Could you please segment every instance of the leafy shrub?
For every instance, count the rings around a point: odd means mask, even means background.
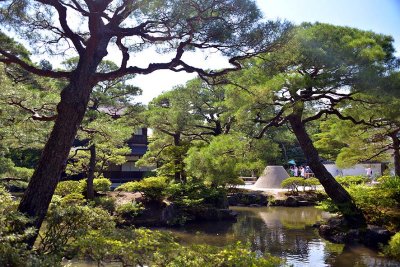
[[[4,184],[4,185],[8,191],[13,192],[22,192],[26,190],[28,186],[28,182],[26,181],[17,180],[13,180],[11,181]]]
[[[0,266],[26,266],[25,261],[29,258],[30,254],[25,245],[21,241],[28,237],[32,236],[35,233],[33,228],[23,230],[24,225],[29,222],[28,218],[17,211],[18,204],[12,197],[6,189],[0,186]]]
[[[232,245],[221,248],[205,245],[199,245],[187,247],[180,247],[175,256],[171,258],[167,266],[178,266],[209,267],[241,266],[240,267],[248,266],[267,267],[279,266],[283,263],[280,259],[271,256],[267,254],[262,257],[258,257],[255,252],[251,252],[248,245],[244,245],[239,242]]]
[[[68,181],[62,181],[58,183],[54,194],[57,195],[61,196],[65,196],[72,193],[82,194],[84,191],[86,187],[86,182],[85,180],[75,181],[70,180]]]
[[[388,256],[392,257],[398,260],[400,260],[400,231],[393,236],[389,242],[388,247],[387,245],[384,249],[384,253]]]
[[[381,183],[381,182],[385,182],[384,181],[392,178],[393,176],[388,175],[384,175],[382,176],[378,178],[377,177],[377,181]]]
[[[150,177],[142,179],[144,180],[125,183],[115,189],[119,191],[137,192],[141,192],[147,201],[152,200],[158,201],[162,200],[165,196],[165,191],[168,186],[166,177]]]
[[[56,198],[52,199],[53,202],[62,201],[63,204],[68,204],[75,205],[77,204],[82,205],[86,204],[86,202],[85,198],[82,194],[78,193],[72,193],[60,198]]]
[[[35,229],[31,228],[24,228],[26,224],[30,222],[29,219],[17,211],[18,202],[14,200],[12,196],[2,187],[0,187],[0,266],[16,266],[20,267],[43,266],[53,266],[51,267],[61,266],[60,260],[48,254],[39,254],[32,250],[29,250],[23,240],[30,237],[35,234]]]
[[[291,177],[284,179],[281,183],[282,188],[286,188],[291,190],[294,191],[298,192],[299,190],[298,191],[299,186],[303,186],[305,179],[301,177]]]
[[[112,184],[110,180],[106,178],[97,178],[93,180],[93,186],[95,191],[99,192],[103,192],[110,191],[111,184]]]
[[[177,204],[180,204],[187,207],[194,206],[198,206],[199,204],[208,205],[219,208],[225,208],[226,201],[226,197],[227,193],[224,187],[212,187],[205,184],[201,182],[196,182],[192,181],[184,184],[178,183],[170,184],[166,190],[166,195],[169,200],[173,201]]]
[[[360,176],[349,176],[337,177],[335,178],[337,182],[346,187],[348,187],[352,185],[357,185],[364,184],[370,180],[367,177],[359,175]]]
[[[381,179],[379,187],[386,190],[390,191],[390,193],[397,202],[400,203],[400,177],[397,176],[393,177],[387,176],[385,177],[380,177],[384,179]]]
[[[115,210],[115,199],[110,197],[97,197],[93,199],[92,205],[96,207],[99,207],[103,209],[108,211],[111,214],[113,214]]]
[[[64,255],[73,252],[74,244],[78,238],[84,236],[91,230],[102,230],[104,231],[116,228],[115,225],[109,213],[101,208],[91,207],[84,205],[85,202],[81,194],[73,193],[62,198],[57,196],[52,199],[46,218],[46,223],[43,232],[40,236],[40,240],[38,248],[38,253],[43,254],[52,255],[60,261]]]
[[[282,188],[286,188],[292,190],[293,192],[297,192],[299,191],[299,187],[302,186],[304,192],[306,189],[306,187],[310,187],[312,190],[316,190],[316,186],[321,184],[317,178],[305,178],[307,179],[300,177],[290,177],[288,178],[283,180],[281,183]]]
[[[361,184],[359,185],[352,185],[347,188],[348,191],[354,200],[355,204],[362,210],[366,217],[368,223],[378,225],[384,225],[389,228],[394,230],[398,229],[400,221],[398,214],[399,200],[394,197],[399,192],[386,187],[381,184],[376,186],[368,186]],[[330,212],[339,212],[338,208],[331,199],[327,199],[320,204],[320,208]],[[346,210],[341,209],[343,213]]]
[[[141,214],[141,213],[144,209],[144,207],[142,203],[134,202],[130,202],[118,206],[116,209],[116,214],[120,222],[131,219]]]
[[[14,177],[22,179],[26,181],[28,181],[33,174],[34,170],[29,168],[21,167],[14,166],[9,172],[9,175],[12,177]]]
[[[233,245],[221,248],[207,245],[186,246],[182,246],[177,243],[170,234],[146,229],[129,230],[115,232],[111,235],[105,236],[98,231],[92,231],[83,239],[79,240],[79,245],[82,256],[88,257],[94,260],[99,264],[113,260],[121,261],[124,266],[167,266],[171,267],[182,266],[205,267],[240,266],[263,266],[267,267],[280,266],[282,261],[275,257],[267,255],[263,257],[257,257],[256,253],[251,252],[248,246],[237,243]]]

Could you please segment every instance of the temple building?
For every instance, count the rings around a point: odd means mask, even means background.
[[[147,172],[154,170],[155,167],[136,167],[135,162],[141,158],[146,152],[148,148],[148,128],[138,128],[134,133],[130,139],[127,142],[131,150],[131,154],[127,155],[127,160],[124,164],[115,166],[111,166],[108,170],[103,173],[104,177],[109,178],[113,184],[119,184],[131,181],[139,180],[143,178]]]

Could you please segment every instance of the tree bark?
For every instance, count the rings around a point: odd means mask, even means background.
[[[96,83],[94,75],[98,66],[102,60],[107,54],[107,47],[110,40],[111,36],[104,35],[104,24],[100,16],[91,16],[89,20],[91,35],[84,50],[79,51],[79,62],[69,78],[69,84],[61,91],[61,99],[57,107],[57,117],[51,133],[42,153],[37,167],[20,202],[18,210],[23,213],[29,216],[32,220],[27,227],[32,226],[37,229],[36,234],[25,240],[29,248],[32,248],[37,237],[40,228],[44,219],[62,171],[66,164],[67,158],[78,130],[86,111],[92,89]]]
[[[94,197],[94,188],[93,183],[95,174],[96,158],[96,149],[95,144],[92,144],[89,148],[90,153],[90,157],[89,168],[87,178],[87,199],[93,199]]]
[[[183,161],[181,153],[180,155],[180,150],[175,156],[174,154],[175,159],[174,160],[174,169],[175,167],[174,174],[174,178],[176,182],[181,183],[186,183],[187,179],[186,175],[182,167]],[[177,149],[178,148],[181,146],[181,134],[179,133],[177,133],[173,135],[174,141],[174,145]]]
[[[393,154],[394,166],[395,176],[400,176],[400,141],[398,137],[397,136],[398,132],[395,132],[390,135],[393,145]]]
[[[37,167],[21,200],[19,207],[19,211],[31,217],[33,221],[28,225],[34,227],[39,230],[47,212],[47,210],[63,169],[65,165],[79,126],[84,116],[91,88],[87,86],[84,90],[80,90],[71,82],[63,91],[61,95],[61,100],[57,107],[58,114],[52,131],[43,151]],[[33,247],[37,234],[26,240],[29,247]]]
[[[305,155],[306,155],[308,164],[324,188],[327,194],[342,212],[345,218],[349,223],[349,225],[356,228],[366,226],[366,221],[361,211],[355,204],[351,196],[334,178],[327,170],[320,160],[319,154],[307,132],[301,119],[301,115],[293,114],[288,117],[289,122],[296,137]]]
[[[95,73],[97,68],[103,57],[107,55],[107,49],[108,39],[96,40],[90,43],[93,47],[89,47],[84,55],[82,55],[76,69],[70,78],[69,83],[61,92],[61,99],[57,107],[57,117],[49,138],[43,150],[37,167],[20,202],[18,210],[33,219],[28,225],[37,229],[36,234],[25,240],[29,248],[32,248],[44,219],[62,171],[65,167],[68,156],[70,150],[86,111],[91,91],[95,84],[92,78]],[[98,43],[97,49],[92,49]]]

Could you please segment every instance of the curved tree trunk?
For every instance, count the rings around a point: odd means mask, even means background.
[[[86,111],[92,89],[97,82],[93,79],[98,66],[102,60],[107,54],[107,47],[111,36],[104,35],[105,30],[104,25],[100,16],[89,17],[92,36],[86,42],[86,47],[84,51],[80,51],[79,60],[76,68],[69,78],[69,84],[61,91],[61,99],[57,107],[57,118],[53,127],[52,131],[43,151],[37,167],[21,200],[18,210],[30,217],[32,221],[28,227],[32,226],[37,229],[36,234],[25,240],[29,248],[32,248],[37,237],[40,228],[44,219],[62,171],[65,167],[68,156],[70,150]]]
[[[187,181],[187,177],[183,167],[182,168],[183,163],[182,154],[181,156],[180,152],[175,155],[174,164],[174,169],[175,167],[174,176],[174,180],[178,183],[186,183]],[[174,146],[177,148],[181,147],[181,133],[178,132],[173,135],[174,142]]]
[[[393,154],[394,166],[395,176],[400,176],[400,141],[398,137],[397,136],[398,132],[395,132],[390,135],[393,145]]]
[[[61,100],[57,107],[57,118],[49,138],[42,152],[40,160],[36,169],[22,198],[18,208],[20,212],[24,213],[30,217],[33,221],[28,225],[37,229],[36,235],[34,235],[25,241],[31,249],[37,237],[38,232],[44,219],[62,171],[65,167],[69,152],[85,113],[92,87],[86,75],[77,75],[70,79],[70,84],[64,88],[61,94]]]
[[[345,217],[352,227],[361,227],[366,225],[366,221],[360,209],[358,209],[350,195],[334,178],[327,170],[320,160],[319,154],[307,132],[301,119],[301,115],[292,114],[288,118],[289,122],[296,137],[305,155],[306,155],[308,164],[324,188],[327,194],[339,208],[342,210]]]

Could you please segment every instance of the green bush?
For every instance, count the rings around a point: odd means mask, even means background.
[[[10,170],[9,175],[12,177],[14,177],[22,179],[26,181],[28,181],[31,177],[33,175],[34,169],[27,168],[23,167],[17,167],[15,166]]]
[[[26,190],[28,186],[28,182],[26,181],[16,180],[11,181],[6,183],[4,183],[5,188],[11,192],[22,192]]]
[[[219,208],[225,208],[227,191],[224,187],[212,187],[205,184],[201,182],[194,182],[192,181],[184,184],[178,183],[170,184],[166,190],[166,195],[170,201],[174,201],[174,203],[189,207],[192,206],[197,206],[201,204],[208,205]]]
[[[97,197],[93,199],[92,204],[93,206],[102,208],[102,209],[106,210],[111,214],[113,214],[115,210],[116,206],[115,205],[115,199],[110,197]]]
[[[232,266],[245,267],[250,266],[265,267],[282,266],[282,260],[264,253],[263,257],[258,257],[255,252],[251,252],[250,247],[237,242],[236,244],[220,248],[206,245],[198,245],[187,247],[180,247],[174,257],[170,259],[167,266],[180,266],[203,267],[219,267]]]
[[[316,178],[308,178],[303,181],[303,186],[306,187],[310,187],[314,190],[316,190],[316,186],[320,185],[320,183],[318,179]]]
[[[148,177],[143,179],[144,180],[125,183],[115,189],[119,191],[138,192],[142,193],[145,199],[149,201],[150,200],[158,201],[162,200],[165,196],[165,191],[168,186],[167,179],[166,177]]]
[[[98,192],[103,192],[110,191],[111,184],[112,184],[110,180],[107,178],[97,178],[93,180],[93,186],[95,191]]]
[[[82,194],[86,188],[86,182],[85,180],[75,181],[70,180],[68,181],[62,181],[58,183],[54,193],[55,195],[64,196],[69,195],[67,194],[75,193]]]
[[[389,244],[384,248],[384,252],[386,256],[392,257],[398,260],[400,260],[400,231],[393,236],[389,242]]]
[[[118,206],[116,209],[116,214],[118,221],[122,223],[126,220],[128,220],[132,219],[137,216],[141,214],[144,209],[145,209],[142,203],[136,202],[130,202]]]
[[[40,236],[39,244],[37,250],[39,254],[48,255],[52,255],[60,261],[67,254],[74,253],[75,243],[78,238],[86,235],[89,231],[94,230],[110,231],[115,228],[115,224],[112,218],[108,212],[100,208],[86,206],[82,194],[72,193],[63,198],[59,197],[54,197],[49,207],[45,222],[45,226]]]
[[[362,210],[369,224],[383,225],[390,229],[395,230],[399,229],[400,225],[400,220],[398,208],[400,207],[400,202],[396,197],[399,192],[387,184],[385,185],[381,184],[374,186],[369,186],[361,184],[357,185],[350,185],[347,189],[354,200],[355,204]],[[320,208],[330,212],[339,212],[338,207],[333,203],[331,199],[327,199],[320,204]]]
[[[56,198],[52,199],[53,202],[60,201],[61,201],[65,204],[69,204],[74,205],[79,204],[77,205],[82,205],[86,204],[86,201],[85,196],[79,193],[70,193],[72,194],[67,194],[67,195],[61,198]]]
[[[282,188],[286,188],[291,190],[294,191],[298,192],[299,190],[298,191],[299,186],[303,186],[304,184],[305,179],[301,177],[290,177],[285,179],[281,182],[281,184]]]
[[[398,203],[400,203],[400,177],[397,176],[393,177],[387,176],[383,179],[382,179],[379,185],[379,187],[385,190],[388,190],[392,196],[397,202]]]
[[[55,258],[51,255],[37,253],[33,250],[29,250],[23,240],[32,236],[36,231],[32,228],[24,228],[27,223],[29,223],[29,219],[17,211],[18,202],[14,200],[10,193],[2,187],[0,187],[0,266],[16,266],[20,267],[43,266],[61,266],[60,259]]]
[[[348,187],[352,185],[357,185],[364,184],[370,180],[367,177],[359,175],[360,176],[349,176],[337,177],[335,178],[337,182],[346,187]]]
[[[304,192],[306,189],[306,187],[310,187],[313,190],[315,190],[317,185],[320,185],[320,183],[318,179],[316,178],[310,178],[294,177],[290,177],[288,178],[283,180],[281,183],[282,188],[286,188],[292,190],[293,192],[297,192],[299,191],[299,187],[302,186]]]
[[[377,181],[381,183],[381,182],[385,182],[384,181],[392,178],[393,176],[388,175],[384,175],[382,176],[378,178],[377,177]]]
[[[114,260],[122,262],[123,266],[157,266],[176,267],[180,266],[203,267],[221,267],[236,266],[241,267],[254,266],[267,267],[280,266],[283,262],[279,259],[266,254],[264,257],[258,257],[255,253],[250,251],[250,247],[237,243],[233,245],[221,248],[207,245],[183,246],[178,244],[170,234],[146,229],[129,230],[115,232],[111,235],[105,236],[98,231],[92,231],[86,236],[80,240],[79,245],[82,256],[91,258],[100,264]]]
[[[31,228],[23,230],[24,225],[29,222],[28,218],[17,211],[18,202],[14,201],[10,193],[4,188],[0,186],[0,266],[26,266],[25,261],[29,258],[30,254],[25,245],[20,241],[34,234],[34,230]]]

